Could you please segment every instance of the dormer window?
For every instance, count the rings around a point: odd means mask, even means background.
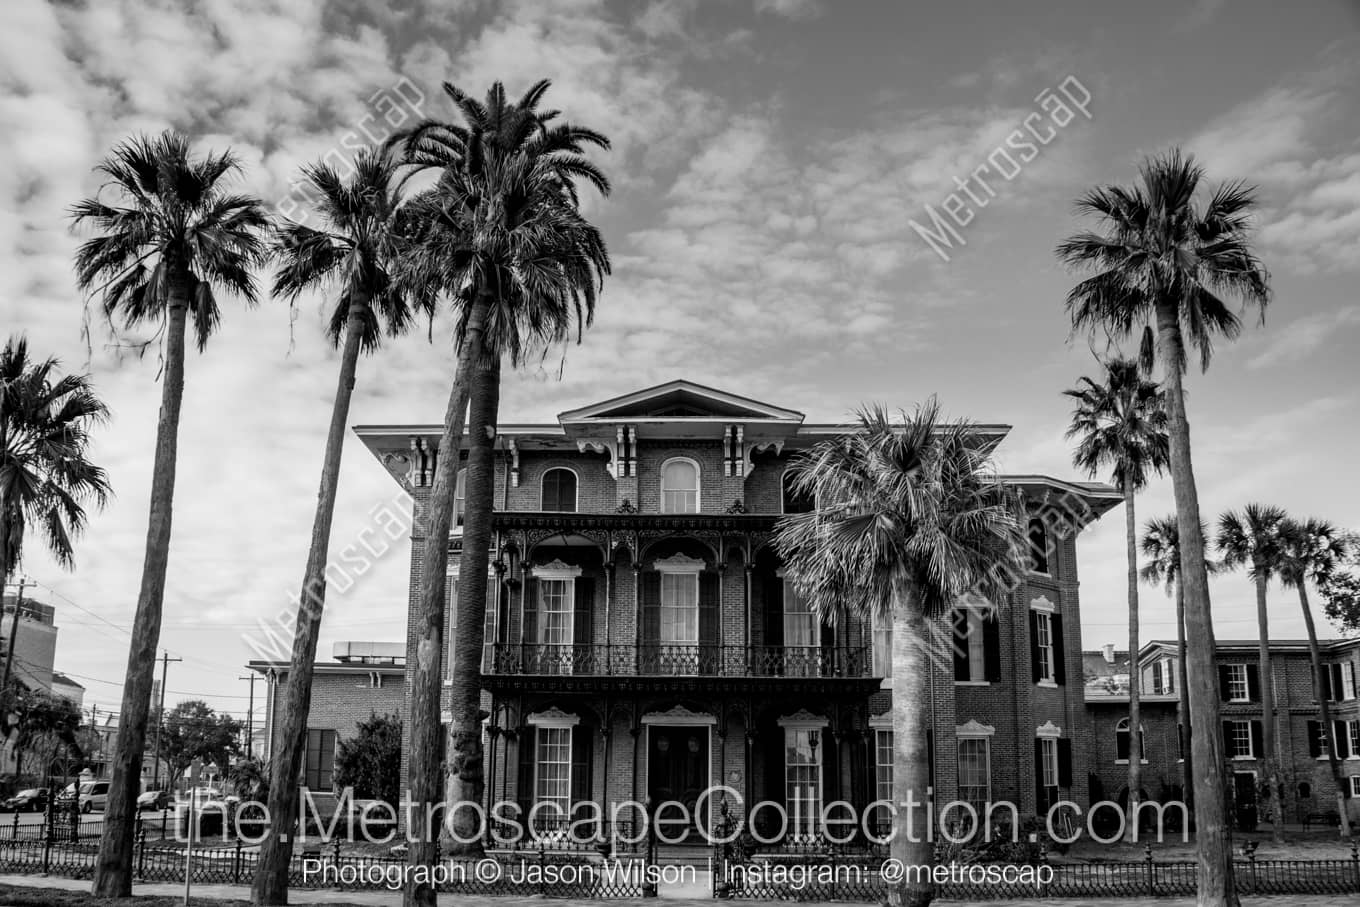
[[[699,504],[700,475],[698,464],[689,459],[673,459],[664,463],[661,469],[661,512],[671,514],[699,513]]]
[[[565,468],[551,468],[544,473],[541,482],[541,510],[547,512],[562,512],[573,513],[578,511],[577,486],[577,476],[572,470]]]

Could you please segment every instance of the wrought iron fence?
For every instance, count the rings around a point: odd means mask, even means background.
[[[649,872],[642,856],[621,857],[553,852],[543,847],[476,860],[442,858],[426,871],[428,880],[442,893],[531,895],[578,900],[596,898],[640,898]],[[409,868],[405,858],[344,855],[339,843],[294,854],[289,869],[289,887],[304,889],[379,890],[400,889]],[[31,838],[0,838],[0,872],[46,874],[78,879],[92,879],[98,851],[98,830],[90,840],[64,841]],[[189,864],[192,882],[248,884],[258,867],[258,851],[239,840],[217,847],[195,847]],[[134,851],[134,870],[137,880],[181,883],[185,880],[185,846],[147,838],[143,832]]]

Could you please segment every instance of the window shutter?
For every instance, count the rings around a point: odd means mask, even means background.
[[[660,638],[660,590],[661,582],[660,573],[653,571],[647,571],[640,574],[640,595],[642,611],[642,641],[644,645],[658,645]]]
[[[998,682],[1002,679],[1000,649],[1000,620],[999,610],[983,621],[985,670],[985,679],[990,682]]]
[[[786,790],[785,779],[786,775],[785,728],[775,728],[773,732],[767,731],[762,735],[765,740],[765,780],[766,798],[782,806],[785,804]]]
[[[1038,683],[1042,678],[1041,653],[1038,640],[1038,613],[1032,610],[1029,613],[1030,647],[1030,656],[1032,671],[1032,682]]]
[[[1250,701],[1257,702],[1261,701],[1260,682],[1259,666],[1255,664],[1248,664],[1246,667],[1248,691],[1248,697]]]
[[[1042,739],[1037,737],[1034,741],[1034,758],[1036,793],[1036,804],[1042,809],[1046,807],[1047,802],[1046,798],[1047,794],[1044,783],[1043,754]]]
[[[571,729],[571,785],[570,794],[573,810],[577,804],[590,803],[592,796],[592,769],[593,739],[592,728],[579,724]]]
[[[523,630],[522,637],[524,642],[529,645],[534,645],[538,644],[537,623],[538,586],[537,580],[531,577],[526,577],[522,586]]]
[[[1224,751],[1226,758],[1231,758],[1238,755],[1234,745],[1233,722],[1229,720],[1222,721],[1222,730]]]
[[[700,647],[699,658],[699,673],[709,674],[716,673],[718,652],[721,587],[721,574],[716,571],[703,570],[699,575],[699,593],[698,626]]]
[[[952,613],[953,632],[952,637],[954,681],[965,681],[970,680],[970,669],[968,655],[968,613],[966,609],[956,608]]]
[[[1331,665],[1324,664],[1319,666],[1319,670],[1317,673],[1317,679],[1319,686],[1317,693],[1321,698],[1327,701],[1333,701],[1332,684],[1331,682],[1332,678]]]
[[[1116,756],[1117,760],[1129,760],[1130,736],[1129,731],[1116,729]]]
[[[1218,665],[1220,700],[1227,702],[1230,698],[1230,686],[1229,679],[1230,673],[1229,666],[1225,665]]]
[[[1252,720],[1250,723],[1250,728],[1253,757],[1259,760],[1267,758],[1265,751],[1263,740],[1263,723],[1259,720]]]
[[[573,636],[576,671],[593,671],[593,665],[589,664],[594,639],[593,628],[593,620],[595,597],[595,582],[593,577],[583,576],[575,579],[573,610]]]
[[[764,616],[765,638],[764,642],[766,646],[776,647],[783,645],[783,616],[784,604],[783,599],[784,585],[783,580],[776,575],[770,573],[765,588],[765,612]]]
[[[527,823],[528,813],[535,801],[535,793],[533,789],[534,777],[534,753],[536,742],[536,728],[530,724],[519,728],[517,747],[518,766],[516,786],[517,800],[521,810],[520,819],[521,824]]]
[[[1052,640],[1054,660],[1054,680],[1059,685],[1065,685],[1065,651],[1062,616],[1056,613],[1051,615],[1050,624],[1050,629]]]
[[[1318,758],[1323,755],[1322,746],[1322,730],[1320,722],[1315,720],[1306,721],[1309,752],[1310,757],[1314,758]]]
[[[1343,720],[1333,721],[1333,736],[1336,758],[1341,759],[1347,759],[1351,754],[1350,740],[1347,723]]]
[[[935,783],[935,763],[936,765],[933,728],[927,728],[926,733],[926,739],[928,766],[928,776],[933,790]],[[893,795],[896,796],[896,790]]]
[[[1072,784],[1072,740],[1065,738],[1059,738],[1057,742],[1058,772],[1059,787],[1070,788]]]

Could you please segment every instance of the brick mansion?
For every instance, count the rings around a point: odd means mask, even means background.
[[[553,424],[501,424],[497,438],[494,531],[483,668],[488,801],[553,802],[566,815],[578,804],[676,800],[692,804],[706,787],[728,785],[748,804],[767,799],[812,816],[834,800],[860,808],[892,794],[890,627],[860,616],[822,626],[788,581],[771,541],[780,515],[808,509],[785,478],[795,454],[846,429],[843,425],[811,424],[797,411],[680,380],[563,412]],[[1126,704],[1129,678],[1144,684],[1143,773],[1150,797],[1169,796],[1180,780],[1173,644],[1149,643],[1131,668],[1127,652],[1083,653],[1077,550],[1081,528],[1122,502],[1109,485],[1038,475],[1003,476],[1027,509],[1030,567],[994,615],[966,605],[939,619],[939,633],[956,642],[931,668],[929,765],[936,801],[1010,801],[1024,814],[1039,814],[1054,802],[1121,798],[1130,744]],[[302,784],[315,791],[331,790],[336,745],[372,713],[406,716],[423,539],[412,535],[408,627],[374,634],[394,641],[336,643],[334,659],[316,665]],[[1317,728],[1306,657],[1278,659],[1285,741],[1297,741],[1291,784],[1321,809],[1336,802],[1323,748],[1338,745],[1353,792],[1360,796],[1360,706],[1355,686],[1360,640],[1325,644],[1337,728]],[[362,442],[422,506],[431,491],[439,425],[389,425],[356,428]],[[1250,659],[1230,647],[1223,652],[1225,732],[1238,773],[1255,770]],[[288,677],[287,662],[253,661],[249,667],[268,678],[266,740],[273,744]],[[1042,516],[1056,502],[1083,517],[1058,525]],[[449,559],[450,603],[457,594],[457,530]],[[1002,444],[1009,426],[978,426],[991,444]],[[446,641],[458,633],[450,606]]]

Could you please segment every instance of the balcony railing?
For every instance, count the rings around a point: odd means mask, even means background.
[[[500,644],[494,647],[489,674],[528,675],[726,677],[861,678],[872,676],[869,647],[806,646],[614,645]]]

